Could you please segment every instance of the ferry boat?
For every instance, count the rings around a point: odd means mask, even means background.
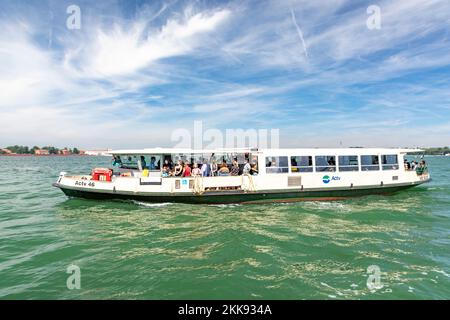
[[[72,175],[62,171],[53,186],[60,188],[67,196],[97,199],[129,199],[157,203],[173,202],[182,203],[205,203],[209,204],[287,202],[311,200],[337,200],[352,197],[376,194],[389,194],[416,186],[431,180],[428,170],[421,170],[419,174],[404,165],[407,153],[423,151],[418,149],[346,148],[329,149],[323,148],[299,149],[259,149],[255,148],[204,150],[157,148],[137,150],[117,150],[109,152],[115,159],[114,167],[107,168],[94,168],[89,175]],[[190,164],[189,169],[183,170],[179,166],[187,168],[186,163]]]

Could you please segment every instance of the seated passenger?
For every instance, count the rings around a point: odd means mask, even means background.
[[[140,160],[138,162],[138,167],[139,171],[141,171],[145,169],[147,169],[145,158],[144,156],[140,156]]]
[[[422,165],[423,169],[424,174],[425,173],[428,173],[428,169],[426,165],[425,160],[421,160]]]
[[[411,166],[407,159],[404,159],[404,166],[405,170],[410,170],[411,168]]]
[[[151,159],[151,161],[149,167],[150,170],[156,170],[157,168],[155,161],[156,161],[156,158],[152,156]]]
[[[335,168],[336,164],[334,159],[332,158],[331,158],[326,162],[328,163],[328,167],[325,169],[328,171],[333,171],[337,170]]]
[[[233,160],[232,169],[231,167],[230,175],[233,176],[238,176],[239,174],[239,166],[237,160]]]
[[[251,175],[257,175],[258,173],[257,165],[258,164],[254,163],[251,165],[250,174]]]
[[[183,170],[184,164],[180,159],[177,164],[174,168],[174,170],[173,175],[176,176],[182,176],[183,172]]]
[[[282,173],[282,168],[278,167],[277,168],[277,164],[275,160],[274,160],[270,162],[270,168],[271,168],[269,172],[272,173]]]
[[[169,177],[170,175],[170,169],[168,165],[164,164],[163,166],[162,173],[162,177]]]
[[[166,166],[171,170],[172,168],[173,167],[171,161],[170,163],[168,159],[167,158],[164,162],[163,167]]]
[[[185,177],[190,177],[191,175],[191,169],[188,162],[186,162],[184,166],[183,172],[182,176]]]
[[[427,168],[424,160],[421,160],[419,163],[419,164],[416,169],[416,171],[417,175],[421,175],[427,173],[428,171],[428,169]]]
[[[417,162],[413,160],[411,163],[411,170],[416,170],[417,166]]]
[[[117,166],[121,167],[122,166],[122,162],[120,156],[113,156],[112,165],[113,166]]]
[[[199,176],[201,175],[201,171],[200,168],[199,168],[197,163],[194,163],[193,166],[192,172],[192,176]]]
[[[230,171],[229,170],[227,165],[225,164],[226,165],[222,165],[220,169],[218,171],[218,176],[228,176]]]

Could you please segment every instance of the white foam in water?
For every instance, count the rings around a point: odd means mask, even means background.
[[[222,208],[229,208],[241,206],[241,204],[211,204],[213,205],[208,205],[210,206]]]
[[[133,200],[132,202],[138,205],[146,207],[162,207],[167,206],[173,204],[171,203],[149,203],[138,201]]]

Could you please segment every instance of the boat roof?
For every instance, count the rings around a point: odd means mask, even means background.
[[[108,154],[115,155],[147,155],[170,154],[209,154],[216,153],[220,154],[225,153],[248,153],[274,155],[294,155],[297,153],[300,155],[331,155],[338,154],[342,155],[377,154],[402,153],[400,154],[421,152],[425,151],[421,149],[397,148],[369,148],[351,147],[349,148],[287,148],[269,149],[247,148],[233,148],[201,149],[177,148],[153,148],[112,150],[107,152]]]

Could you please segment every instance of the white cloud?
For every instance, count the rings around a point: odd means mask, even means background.
[[[151,63],[166,58],[183,55],[201,45],[198,36],[204,33],[213,31],[221,23],[226,20],[230,13],[229,9],[192,14],[191,10],[187,11],[182,21],[175,19],[169,19],[165,25],[159,30],[148,29],[146,21],[135,22],[131,27],[116,25],[110,30],[99,29],[91,44],[82,51],[71,51],[66,53],[66,64],[75,69],[79,66],[85,76],[98,77],[104,77],[130,74],[149,65]]]

